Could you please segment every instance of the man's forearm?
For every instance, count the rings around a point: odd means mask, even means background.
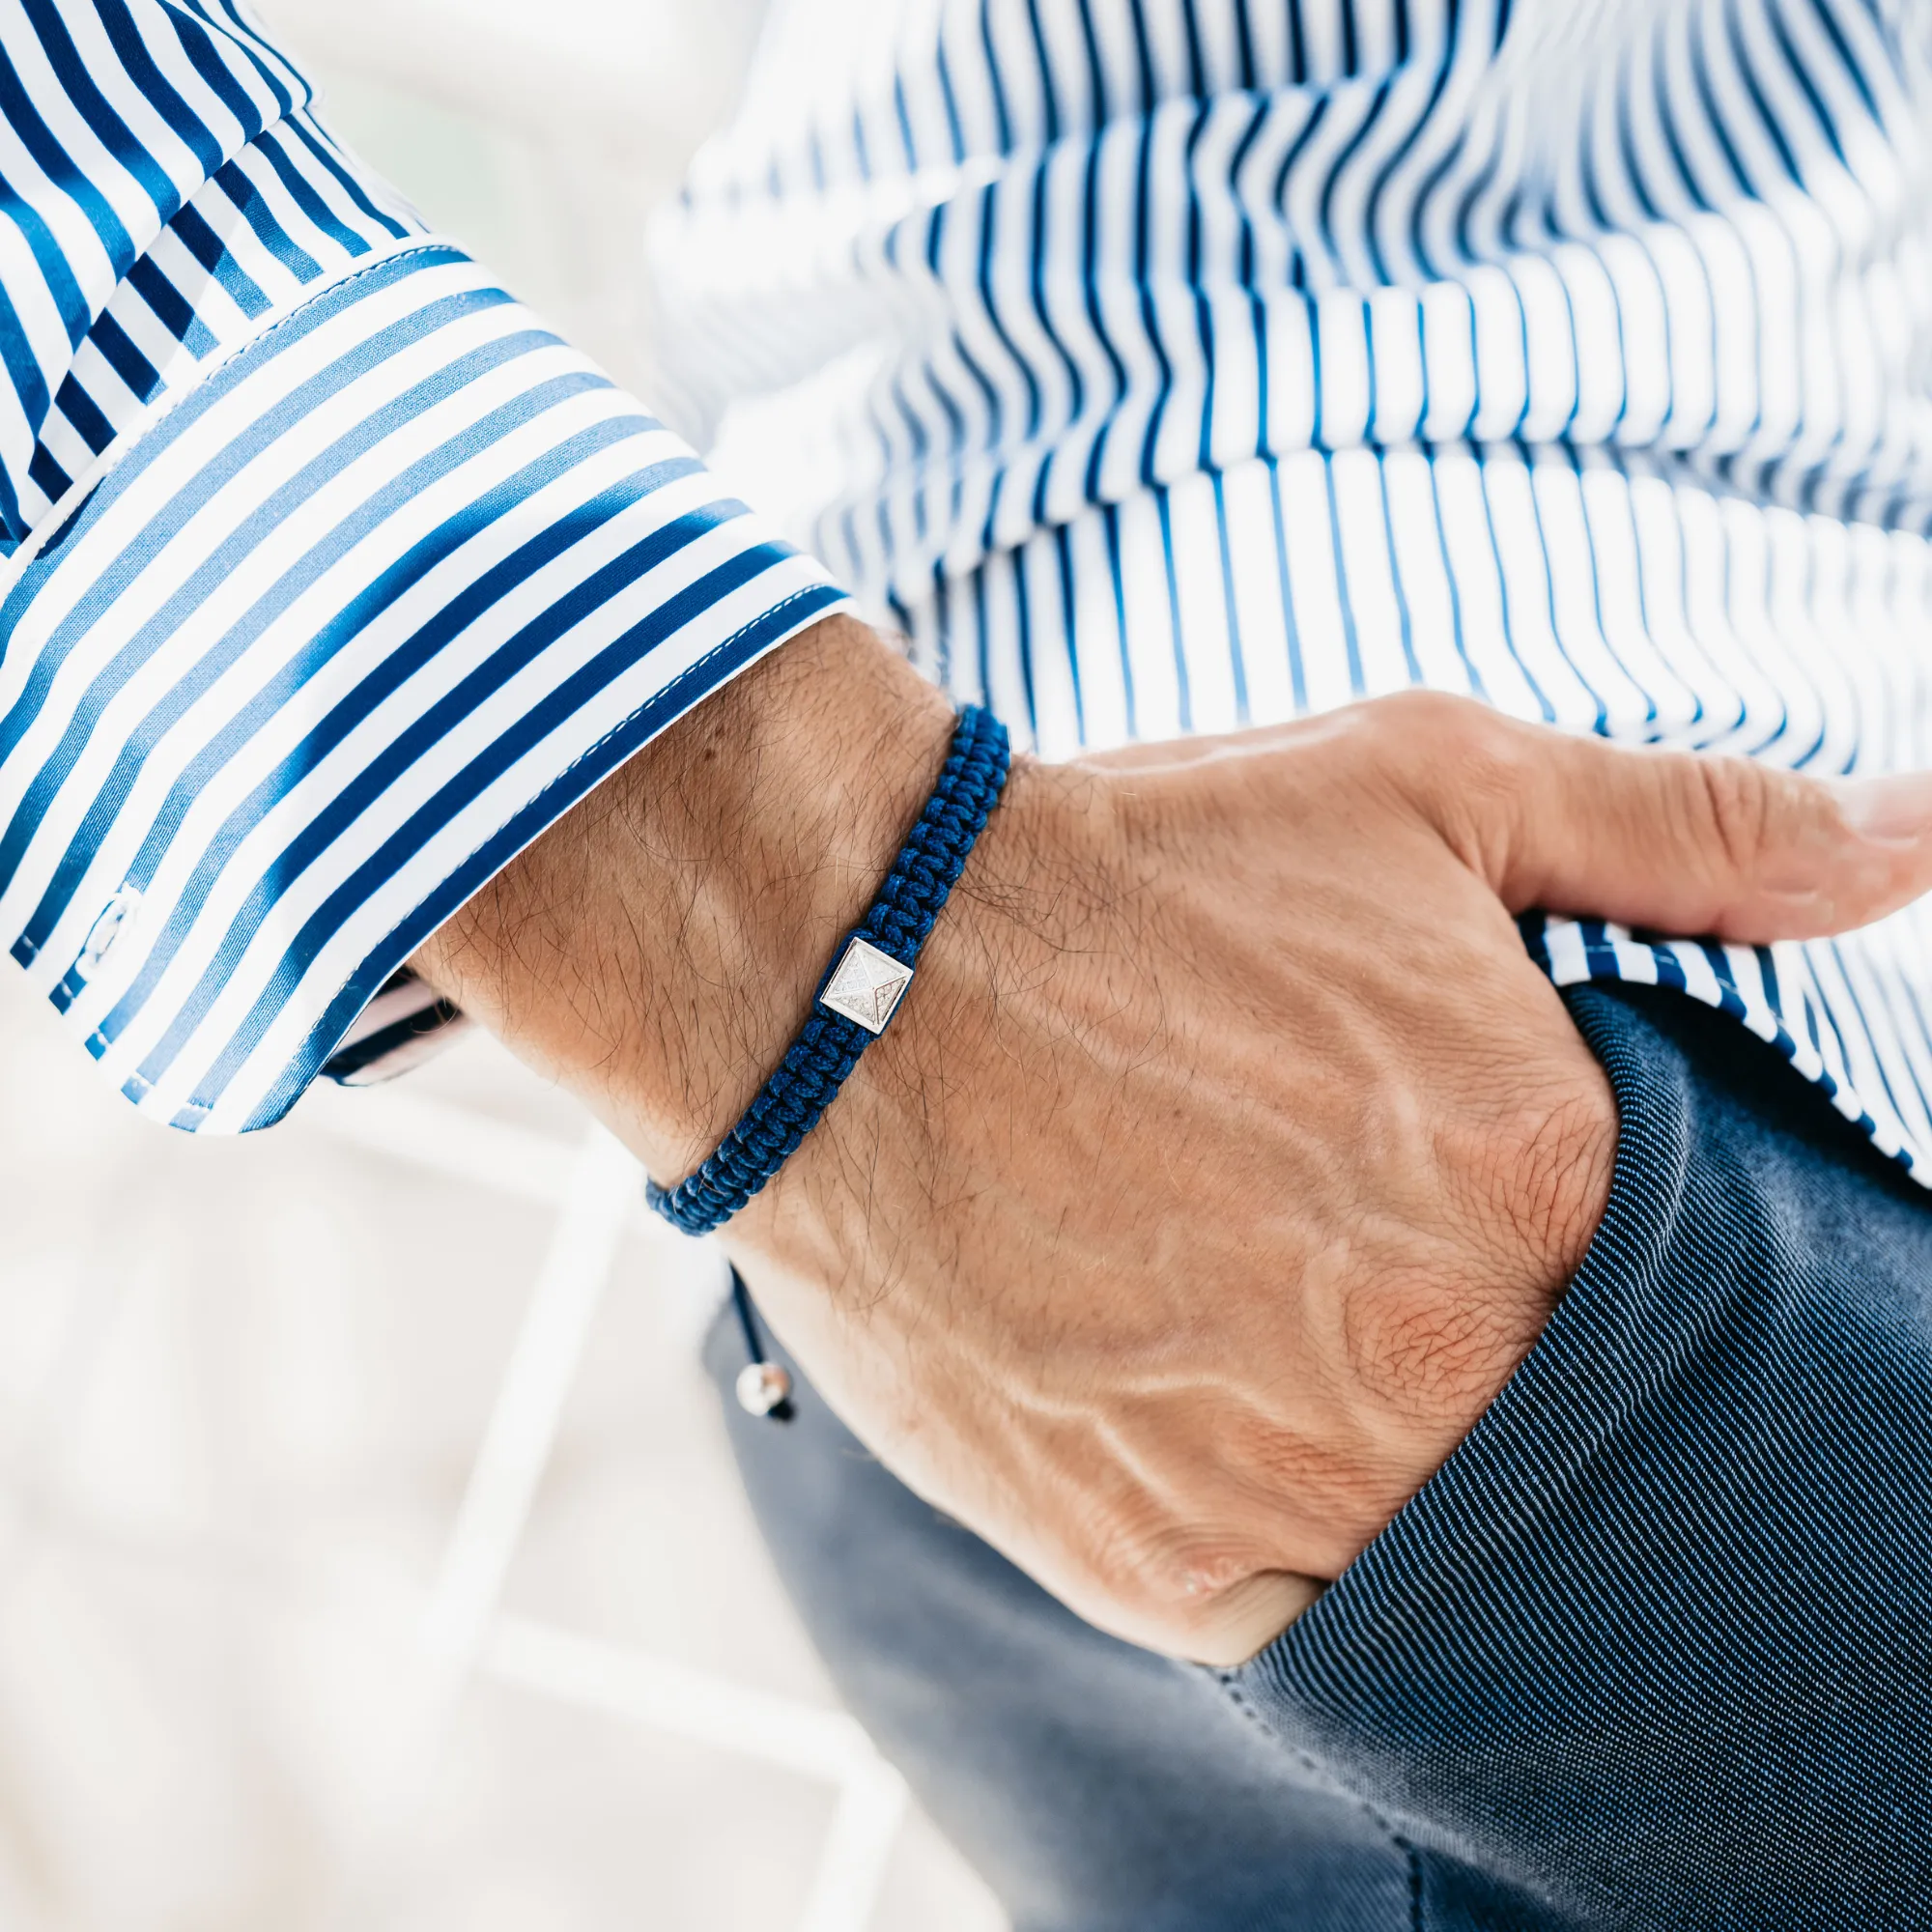
[[[500,1035],[525,1058],[581,1093],[633,1146],[661,1179],[673,1180],[697,1163],[756,1092],[797,1027],[838,937],[862,918],[931,786],[951,732],[949,704],[867,626],[835,616],[765,658],[664,733],[496,879],[420,950],[413,963],[432,983]]]

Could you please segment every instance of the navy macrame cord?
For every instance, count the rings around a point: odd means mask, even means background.
[[[647,1180],[648,1204],[665,1219],[690,1236],[702,1236],[724,1224],[769,1181],[819,1120],[874,1035],[859,1023],[817,1003],[776,1071],[724,1140],[697,1171],[668,1190]],[[854,937],[864,939],[910,970],[1004,787],[1011,757],[1007,728],[986,710],[970,705],[963,708],[938,782],[862,925],[840,945],[834,967]]]

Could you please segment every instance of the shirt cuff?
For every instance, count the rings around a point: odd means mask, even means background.
[[[524,846],[662,728],[756,658],[845,601],[822,571],[720,489],[693,453],[451,247],[410,237],[277,313],[190,386],[165,394],[104,451],[0,570],[0,937],[113,1082],[143,1113],[189,1131],[242,1132],[279,1120],[341,1043],[384,1033],[356,1021],[418,945]],[[393,1023],[429,1032],[412,1009]]]

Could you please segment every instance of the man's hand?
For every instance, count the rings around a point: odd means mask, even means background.
[[[913,1488],[979,1531],[1094,1623],[1150,1647],[1215,1662],[1243,1659],[1279,1632],[1435,1469],[1530,1349],[1587,1246],[1607,1196],[1617,1127],[1608,1083],[1521,945],[1511,915],[1531,905],[1754,942],[1862,924],[1932,886],[1932,790],[1922,779],[1837,788],[1735,761],[1617,750],[1512,724],[1464,701],[1416,695],[1365,704],[1300,724],[1047,766],[1021,759],[891,1026],[801,1150],[724,1236],[778,1329],[843,1416]],[[429,978],[586,1098],[668,1182],[701,1160],[778,1062],[838,936],[859,920],[934,778],[951,725],[947,707],[861,627],[836,621],[800,639],[678,725],[513,866],[418,957]]]

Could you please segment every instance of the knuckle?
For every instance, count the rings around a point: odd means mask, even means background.
[[[1388,695],[1368,707],[1391,751],[1412,754],[1421,750],[1435,757],[1479,754],[1499,737],[1502,722],[1492,710],[1472,700],[1444,692],[1418,689]]]
[[[1371,1396],[1415,1421],[1466,1428],[1491,1401],[1536,1341],[1589,1245],[1606,1202],[1616,1142],[1616,1110],[1606,1085],[1594,1076],[1523,1093],[1449,1153],[1448,1167],[1459,1174],[1461,1239],[1435,1263],[1383,1279],[1350,1316],[1350,1365]]]
[[[1537,743],[1521,724],[1471,700],[1456,699],[1453,720],[1446,720],[1439,735],[1452,782],[1465,795],[1488,806],[1518,807],[1535,777]]]
[[[1771,845],[1779,812],[1780,788],[1772,782],[1772,774],[1761,766],[1733,757],[1692,757],[1690,765],[1696,781],[1697,804],[1702,824],[1729,868],[1741,872],[1752,869]]]
[[[1513,820],[1532,777],[1529,741],[1519,724],[1480,702],[1446,693],[1421,690],[1391,695],[1366,707],[1375,727],[1373,742],[1380,768],[1461,847],[1478,845],[1486,832]]]
[[[1351,1323],[1351,1367],[1365,1392],[1393,1411],[1420,1422],[1467,1424],[1487,1406],[1520,1357],[1516,1323],[1504,1320],[1492,1297],[1478,1293],[1460,1293],[1439,1280],[1386,1286],[1366,1317]]]
[[[1599,1079],[1540,1098],[1525,1111],[1513,1132],[1501,1137],[1507,1154],[1493,1172],[1492,1221],[1538,1283],[1555,1293],[1575,1271],[1599,1221],[1607,1192],[1617,1135],[1616,1107],[1605,1082]]]
[[[1179,1636],[1201,1630],[1211,1619],[1214,1601],[1264,1566],[1236,1539],[1220,1537],[1142,1501],[1112,1507],[1090,1525],[1083,1566],[1091,1592],[1108,1606],[1109,1621],[1139,1628],[1164,1630]]]
[[[1142,1610],[1165,1601],[1174,1569],[1168,1552],[1173,1531],[1148,1500],[1138,1495],[1113,1499],[1093,1509],[1082,1528],[1080,1561],[1092,1587],[1110,1602]]]

